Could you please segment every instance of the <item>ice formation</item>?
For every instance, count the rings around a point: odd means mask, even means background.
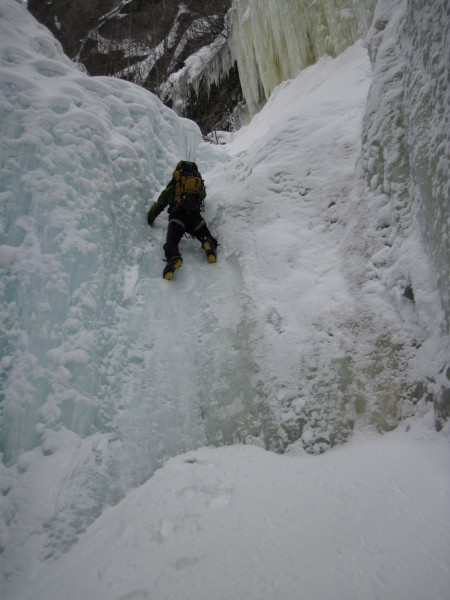
[[[397,304],[403,315],[406,327],[414,321],[436,339],[449,330],[450,300],[450,247],[449,192],[450,170],[449,134],[450,112],[447,56],[450,39],[448,4],[435,0],[424,5],[419,2],[403,2],[398,5],[386,0],[378,3],[368,40],[368,47],[373,67],[373,78],[363,123],[362,169],[365,181],[360,208],[360,226],[366,230],[366,252],[370,257],[369,264],[364,266],[359,282],[375,289],[380,282],[393,304]],[[448,347],[441,357],[413,361],[413,368],[418,380],[427,381],[442,418],[450,413],[449,385],[450,377]],[[423,249],[421,253],[410,251],[412,244]]]
[[[2,348],[6,355],[15,354],[8,367],[9,376],[5,403],[9,424],[3,448],[6,463],[15,461],[19,452],[33,447],[41,432],[33,434],[35,411],[48,423],[61,419],[60,406],[64,405],[63,416],[79,434],[90,429],[91,394],[103,386],[111,368],[97,363],[118,350],[110,345],[107,331],[118,322],[110,298],[122,299],[127,266],[136,265],[135,242],[145,231],[145,223],[135,217],[145,213],[147,203],[160,187],[178,156],[193,156],[201,137],[194,123],[179,119],[153,96],[136,87],[112,79],[87,77],[63,56],[59,46],[44,28],[18,48],[17,38],[32,19],[25,12],[23,25],[18,22],[23,16],[16,16],[11,28],[3,24],[2,101],[2,212],[3,226],[0,265],[9,271],[3,282],[3,317]],[[33,413],[24,424],[21,413],[26,405]],[[86,332],[94,322],[100,326],[95,334]],[[24,390],[19,372],[27,379]]]
[[[162,89],[162,98],[170,98],[182,115],[184,101],[193,90],[197,95],[202,84],[208,94],[212,85],[218,85],[226,77],[233,66],[237,64],[243,93],[250,115],[254,115],[268,99],[277,85],[294,76],[303,68],[316,62],[324,55],[336,56],[354,42],[364,36],[370,26],[375,0],[365,0],[357,3],[347,0],[322,1],[316,0],[312,3],[295,0],[285,0],[281,3],[274,0],[236,0],[227,16],[225,31],[211,46],[205,47],[186,61],[184,67],[172,75]]]
[[[164,101],[170,99],[179,114],[183,114],[184,104],[192,90],[198,96],[201,84],[203,84],[208,94],[213,85],[219,85],[222,80],[226,77],[233,66],[233,63],[228,45],[224,37],[219,36],[211,45],[201,48],[198,52],[186,59],[185,64],[182,69],[171,75],[161,88],[161,96]]]
[[[335,56],[364,35],[370,25],[375,0],[366,0],[359,2],[348,0],[284,0],[280,2],[276,0],[236,0],[232,8],[232,26],[229,44],[233,60],[237,61],[243,92],[251,114],[255,113],[268,98],[277,85],[286,80],[295,76],[303,68],[314,63],[324,55]]]
[[[111,489],[112,467],[107,458],[117,427],[117,419],[127,395],[126,373],[145,360],[136,340],[136,326],[127,332],[122,308],[137,280],[147,229],[145,214],[151,200],[164,184],[180,156],[194,159],[201,136],[196,124],[180,119],[154,96],[134,85],[113,79],[86,77],[63,54],[58,42],[16,2],[3,0],[0,5],[1,73],[1,233],[0,256],[1,282],[1,365],[2,399],[1,449],[3,464],[25,473],[29,460],[27,452],[76,457],[71,467],[56,466],[53,472],[73,469],[81,479],[72,492],[91,497],[82,509],[80,502],[73,522],[79,527],[90,511],[92,516],[117,493]],[[11,489],[10,476],[3,470],[0,476],[3,494]],[[79,442],[88,438],[85,454]],[[147,467],[156,463],[148,456]],[[33,500],[40,505],[38,491]]]

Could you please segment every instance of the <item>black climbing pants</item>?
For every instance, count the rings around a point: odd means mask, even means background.
[[[213,245],[215,249],[217,242],[210,232],[204,220],[199,212],[195,211],[181,211],[177,210],[176,216],[169,216],[169,222],[167,232],[166,242],[164,248],[166,259],[169,260],[175,256],[181,256],[178,246],[182,236],[186,233],[196,238],[201,242],[208,239]]]

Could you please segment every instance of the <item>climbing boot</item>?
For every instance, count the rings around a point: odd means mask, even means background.
[[[215,263],[216,261],[216,247],[212,242],[211,240],[205,239],[202,243],[202,247],[204,250],[206,254],[207,258],[210,263]]]
[[[175,270],[180,268],[182,265],[183,261],[181,256],[175,256],[167,261],[167,264],[163,271],[163,278],[167,280],[171,280],[173,278],[174,272]]]

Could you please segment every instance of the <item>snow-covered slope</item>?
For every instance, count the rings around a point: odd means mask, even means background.
[[[438,436],[434,430],[433,392],[439,387],[448,350],[436,277],[414,220],[405,228],[392,228],[395,198],[373,188],[367,205],[359,136],[372,72],[365,47],[359,42],[334,60],[327,58],[277,88],[263,110],[223,148],[203,144],[197,126],[178,118],[152,95],[125,82],[83,76],[62,55],[56,42],[14,0],[1,0],[1,233],[2,389],[1,541],[2,595],[6,600],[80,598],[261,598],[287,600],[304,588],[309,597],[412,599],[428,594],[443,600],[450,585],[448,492],[448,425]],[[193,239],[182,241],[184,264],[171,283],[161,278],[166,216],[162,214],[150,232],[144,214],[180,157],[197,160],[209,190],[205,218],[220,242],[218,264],[210,265]],[[399,266],[405,263],[424,273],[414,286],[415,304],[398,284]],[[378,254],[385,230],[397,255],[394,269]],[[241,443],[289,453],[278,457],[255,447],[200,448]],[[348,446],[314,457],[340,442],[349,439]],[[398,432],[377,435],[399,424]]]
[[[297,598],[348,600],[420,600],[425,597],[447,600],[450,581],[450,570],[447,559],[450,542],[448,499],[450,491],[448,442],[396,432],[384,438],[356,440],[334,451],[315,458],[280,456],[249,446],[199,450],[171,460],[152,479],[117,506],[106,511],[73,550],[35,576],[13,600],[78,600],[85,597],[101,600],[184,600],[192,598],[199,600],[290,600]]]

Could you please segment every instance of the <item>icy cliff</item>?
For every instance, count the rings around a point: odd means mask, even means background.
[[[375,290],[380,283],[393,305],[397,305],[403,317],[405,329],[414,324],[419,325],[426,337],[437,339],[449,330],[450,300],[450,227],[449,200],[450,163],[449,140],[450,120],[448,47],[450,42],[449,3],[437,0],[425,4],[415,1],[397,3],[383,0],[378,3],[368,38],[368,48],[374,71],[363,123],[361,170],[365,179],[361,195],[359,227],[365,229],[365,250],[370,260],[359,273],[359,284]],[[434,399],[439,415],[444,418],[450,414],[450,357],[444,345],[441,357],[418,353],[422,358],[415,361],[413,369],[418,381],[429,382],[425,387]],[[423,343],[419,337],[415,342],[418,347]],[[423,394],[423,384],[418,391]]]
[[[233,5],[231,14],[232,26],[229,44],[233,59],[237,61],[243,92],[251,114],[255,113],[268,98],[278,84],[297,75],[301,69],[316,62],[324,55],[335,56],[358,39],[364,36],[370,26],[375,0],[366,0],[359,2],[348,0],[315,0],[311,2],[304,0],[284,0],[280,2],[273,0],[236,0]]]
[[[34,28],[32,39],[25,39],[33,19],[20,8],[7,5],[8,21],[2,19],[2,192],[2,244],[0,248],[0,264],[3,270],[2,349],[11,360],[4,358],[3,364],[8,375],[5,404],[8,426],[4,433],[2,450],[7,463],[14,462],[19,452],[32,448],[44,431],[34,432],[36,410],[47,424],[61,420],[79,433],[87,433],[91,423],[92,394],[120,375],[101,361],[111,361],[119,348],[110,344],[109,328],[117,326],[116,303],[126,299],[127,268],[136,264],[135,243],[146,231],[146,223],[139,218],[145,211],[149,200],[160,188],[179,155],[194,157],[201,135],[193,122],[181,120],[154,97],[135,86],[111,79],[90,78],[80,73],[62,53],[58,44],[44,28]],[[101,419],[108,420],[107,409]],[[28,416],[23,420],[24,407]]]
[[[162,187],[180,156],[194,159],[201,135],[195,123],[180,119],[154,96],[136,86],[114,79],[86,77],[63,55],[59,43],[17,3],[11,0],[2,0],[0,7],[1,68],[0,95],[1,175],[0,206],[1,228],[0,259],[1,283],[1,450],[3,465],[0,477],[3,494],[10,492],[15,473],[26,473],[31,455],[58,456],[52,467],[48,493],[55,493],[60,481],[71,471],[81,478],[66,498],[84,494],[85,501],[79,502],[69,530],[91,519],[105,502],[113,502],[118,490],[109,456],[108,439],[113,446],[118,416],[127,394],[126,372],[144,363],[134,329],[128,329],[123,309],[137,279],[147,228],[145,216],[150,200]],[[41,491],[8,494],[8,510],[3,509],[2,549],[6,543],[4,525],[13,521],[17,511],[27,513],[30,501],[43,508],[42,520],[55,519],[55,505],[41,501]],[[58,532],[50,526],[50,537],[61,539],[63,524]],[[156,466],[148,455],[145,470]],[[88,438],[87,453],[83,453],[82,440]],[[41,472],[37,479],[47,480]],[[4,469],[13,465],[8,475]]]
[[[189,105],[207,105],[208,99],[219,87],[229,91],[225,105],[228,109],[228,127],[232,129],[248,119],[247,110],[253,116],[268,99],[273,90],[282,82],[295,76],[302,69],[316,62],[325,55],[336,56],[368,32],[376,0],[366,0],[356,3],[349,0],[315,1],[311,3],[297,0],[285,0],[281,3],[274,0],[235,0],[226,18],[224,31],[210,46],[206,46],[185,61],[185,65],[170,77],[162,87],[162,99],[172,101],[175,108],[184,114]],[[244,110],[239,104],[240,98],[231,87],[229,82],[237,68],[246,105]],[[209,119],[209,131],[219,128],[220,118]],[[195,118],[195,110],[190,107],[189,113]]]

